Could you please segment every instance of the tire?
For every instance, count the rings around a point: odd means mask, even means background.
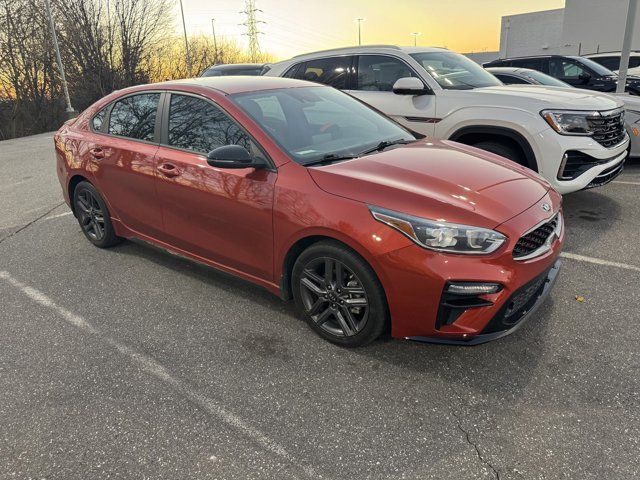
[[[96,188],[90,183],[86,181],[82,181],[76,187],[74,191],[73,198],[74,211],[85,237],[95,246],[101,248],[107,248],[115,245],[121,242],[122,238],[117,236],[113,227],[108,209],[103,199]]]
[[[498,142],[490,141],[483,141],[473,144],[474,147],[488,151],[513,161],[523,166],[528,167],[527,163],[521,152],[509,145]]]
[[[292,273],[292,290],[294,299],[310,328],[323,338],[335,344],[347,347],[357,347],[365,345],[377,339],[385,330],[390,318],[384,290],[371,266],[360,256],[339,242],[323,241],[314,244],[302,252],[295,262]]]

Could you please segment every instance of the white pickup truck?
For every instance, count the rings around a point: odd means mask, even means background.
[[[597,92],[582,90],[571,91],[538,86],[507,86],[468,58],[445,49],[382,45],[344,48],[306,54],[272,65],[264,75],[289,77],[322,83],[343,90],[376,108],[412,130],[436,138],[453,140],[493,152],[537,171],[562,194],[606,184],[620,173],[628,153],[629,138],[625,130],[623,103],[614,97]]]

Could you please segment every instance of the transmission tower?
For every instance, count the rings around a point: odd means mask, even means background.
[[[255,0],[246,0],[245,5],[245,10],[239,13],[244,13],[246,16],[246,20],[243,24],[247,29],[246,35],[248,36],[249,42],[249,52],[252,62],[256,62],[260,51],[258,35],[261,33],[258,29],[258,24],[264,22],[257,19],[256,13],[263,11],[255,7]]]

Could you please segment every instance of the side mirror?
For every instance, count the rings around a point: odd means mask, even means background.
[[[591,78],[591,76],[590,74],[586,72],[583,72],[579,74],[579,79],[583,81],[584,83],[588,82]]]
[[[233,169],[252,168],[259,168],[264,165],[260,162],[254,160],[249,152],[243,147],[239,145],[227,145],[216,148],[207,154],[207,163],[213,167]]]
[[[398,79],[394,84],[392,88],[394,94],[403,95],[419,95],[430,94],[431,90],[427,87],[424,84],[421,80],[415,77],[404,77]]]

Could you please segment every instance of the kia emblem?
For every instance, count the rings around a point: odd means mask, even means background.
[[[551,210],[551,206],[547,203],[543,203],[541,206],[542,210],[546,212],[549,212]]]

